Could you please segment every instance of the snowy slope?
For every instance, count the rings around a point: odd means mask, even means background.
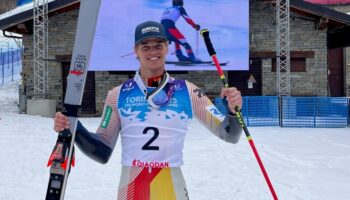
[[[350,128],[328,129],[294,128],[264,127],[249,128],[257,148],[273,183],[280,200],[345,200],[350,199],[348,189],[350,182]],[[191,200],[265,200],[272,199],[268,189],[249,145],[244,136],[236,146],[222,142],[202,127],[199,122],[195,121],[191,125],[185,144],[184,155],[185,164],[183,168]],[[46,164],[56,139],[56,135],[53,130],[53,120],[49,118],[16,114],[16,103],[16,83],[0,87],[0,157],[1,161],[0,170],[0,200],[34,200],[43,199],[46,193],[49,171]],[[116,200],[120,171],[120,143],[118,142],[111,159],[106,165],[99,164],[86,157],[77,149],[76,154],[76,165],[69,177],[66,195],[66,200],[94,200],[99,199],[110,200]],[[98,125],[100,118],[86,118],[81,120],[86,127],[93,132]]]

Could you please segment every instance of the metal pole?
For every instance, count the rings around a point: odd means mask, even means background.
[[[7,60],[8,70],[10,67],[10,62],[9,64],[10,58],[9,55],[10,57],[9,52],[10,52],[9,47],[9,42],[7,42]]]
[[[48,0],[33,0],[33,37],[34,45],[33,43],[34,51],[34,60],[33,58],[34,64],[34,97],[38,99],[45,99],[47,96],[47,85],[48,87],[47,78],[48,73],[47,60],[46,62],[48,51],[48,36],[47,32],[48,18]]]
[[[4,56],[3,58],[2,48],[0,48],[1,63],[2,67],[2,85],[4,85],[4,58],[3,60]]]
[[[289,0],[276,0],[276,37],[277,35],[276,42],[276,62],[277,84],[277,91],[279,96],[290,96],[290,55],[289,28],[289,24],[290,6]]]
[[[11,56],[12,70],[12,83],[14,80],[14,64],[13,61],[14,63],[13,57],[14,57],[13,53],[14,53],[12,49],[12,46],[11,48]]]
[[[20,53],[21,53],[20,49],[17,49],[17,54],[16,52],[17,57],[16,61],[17,60],[18,63],[20,60],[19,61],[20,57]]]

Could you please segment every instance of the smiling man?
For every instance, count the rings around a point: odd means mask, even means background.
[[[175,79],[168,74],[165,69],[165,58],[168,51],[168,42],[162,24],[155,22],[149,21],[140,24],[136,27],[135,36],[134,50],[140,63],[140,69],[133,78],[128,80],[121,85],[109,91],[105,104],[101,122],[96,133],[91,133],[79,122],[77,127],[76,144],[86,155],[101,163],[106,163],[111,155],[119,135],[121,136],[122,154],[121,162],[123,166],[119,185],[118,200],[188,200],[189,198],[181,168],[183,164],[183,146],[189,123],[195,117],[210,131],[224,141],[232,143],[238,142],[242,130],[236,117],[234,108],[242,105],[242,98],[240,92],[235,87],[222,89],[221,96],[227,98],[229,114],[221,114],[199,87],[188,81]],[[54,129],[58,132],[69,127],[68,118],[59,112],[55,118]]]
[[[144,78],[153,77],[160,77],[164,74],[165,59],[168,52],[168,41],[165,35],[164,30],[162,26],[155,22],[146,22],[141,24],[136,27],[135,34],[135,43],[134,50],[140,62],[140,73]]]

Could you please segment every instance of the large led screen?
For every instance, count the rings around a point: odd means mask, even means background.
[[[90,70],[95,71],[133,71],[139,69],[139,62],[133,53],[134,41],[134,31],[136,26],[141,23],[149,20],[161,22],[162,16],[169,13],[169,10],[179,9],[173,16],[165,16],[165,18],[174,22],[176,29],[181,33],[174,33],[175,37],[179,38],[183,44],[187,42],[188,46],[184,45],[180,45],[180,51],[176,51],[175,42],[170,43],[167,57],[166,68],[168,71],[205,70],[216,70],[215,66],[209,62],[212,60],[208,53],[203,40],[198,31],[194,29],[193,24],[199,24],[201,29],[205,28],[209,30],[212,43],[216,51],[218,60],[222,63],[223,70],[248,70],[249,56],[249,19],[248,21],[249,4],[247,0],[184,0],[183,9],[179,8],[171,8],[173,0],[103,0],[100,11],[98,20],[90,63]],[[205,62],[202,63],[193,63],[186,61],[182,61],[188,59],[189,46],[190,46],[195,57]],[[185,55],[180,62],[178,56]],[[176,17],[176,13],[181,14]],[[185,38],[181,39],[181,35]]]

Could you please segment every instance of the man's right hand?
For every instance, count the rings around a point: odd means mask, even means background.
[[[64,115],[60,112],[58,112],[55,114],[54,123],[54,130],[57,132],[63,131],[65,129],[69,129],[69,122],[68,117]]]

